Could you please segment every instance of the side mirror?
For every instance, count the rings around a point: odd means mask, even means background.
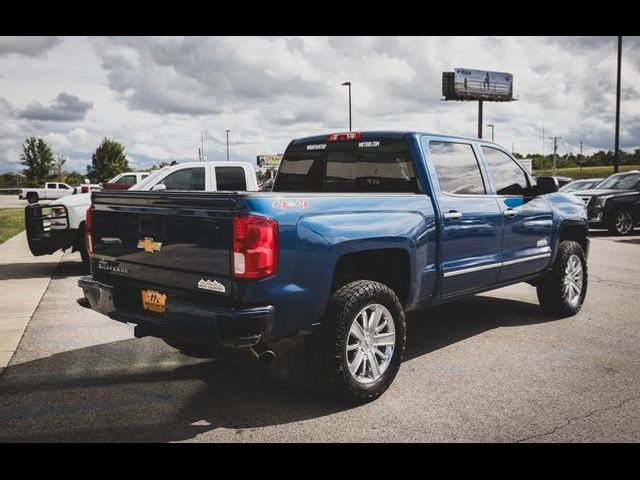
[[[557,179],[554,177],[548,176],[536,177],[536,185],[534,190],[536,195],[540,195],[557,192],[559,189],[559,185]]]
[[[166,190],[166,185],[164,184],[157,184],[153,186],[151,190],[154,191],[159,191]]]

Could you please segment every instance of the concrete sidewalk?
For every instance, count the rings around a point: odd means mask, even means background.
[[[49,255],[34,257],[29,250],[25,232],[24,231],[0,245],[0,372],[6,367],[17,348],[25,329],[49,284],[52,273],[63,255],[61,251]]]

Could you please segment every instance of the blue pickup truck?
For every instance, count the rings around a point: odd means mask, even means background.
[[[555,318],[573,315],[581,308],[587,289],[588,222],[584,203],[575,196],[557,193],[557,184],[551,177],[532,178],[502,147],[482,140],[413,132],[350,132],[295,139],[287,147],[271,192],[96,192],[86,220],[92,275],[78,280],[85,296],[78,302],[117,321],[135,324],[135,336],[156,336],[187,355],[215,357],[222,348],[247,347],[264,360],[274,356],[269,346],[283,338],[303,334],[310,367],[322,389],[334,396],[359,404],[376,398],[388,388],[400,368],[406,339],[405,313],[523,281],[536,287],[541,308]]]

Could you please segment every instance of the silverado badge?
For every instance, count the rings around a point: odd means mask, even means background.
[[[222,293],[226,292],[226,287],[216,280],[213,281],[201,279],[198,283],[198,288],[210,290]]]
[[[162,242],[155,242],[151,237],[145,237],[144,240],[139,240],[137,245],[137,249],[138,248],[144,249],[145,252],[153,253],[155,251],[160,251],[162,247]]]

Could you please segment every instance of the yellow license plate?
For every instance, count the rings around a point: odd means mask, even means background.
[[[167,295],[151,290],[141,290],[142,296],[143,308],[150,311],[157,313],[164,313]]]

